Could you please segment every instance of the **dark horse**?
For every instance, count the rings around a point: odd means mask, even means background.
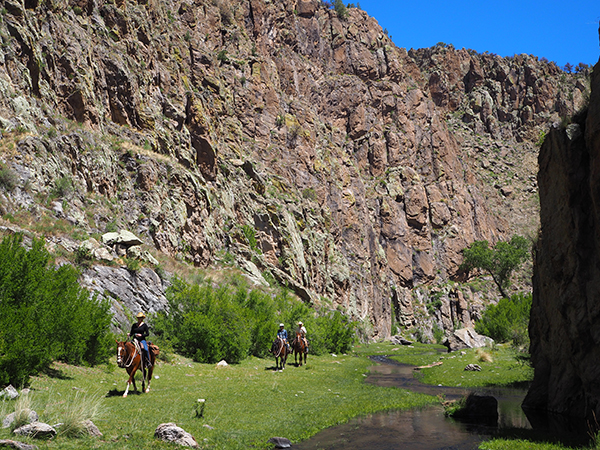
[[[283,339],[278,337],[273,343],[270,352],[275,356],[276,364],[276,370],[284,370],[288,355],[288,348]],[[279,362],[281,363],[281,367],[279,367]]]
[[[151,362],[151,367],[146,367],[140,353],[140,349],[132,342],[123,342],[117,341],[117,363],[120,368],[125,368],[129,376],[126,389],[122,397],[127,397],[130,386],[133,383],[134,390],[137,391],[134,377],[137,370],[142,369],[142,391],[147,393],[150,389],[150,381],[151,381],[156,357],[158,353],[158,347],[155,346],[149,347],[149,351]],[[144,386],[147,379],[147,388]]]
[[[305,340],[301,337],[300,333],[296,333],[296,337],[292,343],[292,348],[294,353],[295,363],[297,367],[298,365],[297,357],[300,353],[300,366],[302,366],[302,359],[304,356],[304,364],[306,364],[306,361],[308,349]]]

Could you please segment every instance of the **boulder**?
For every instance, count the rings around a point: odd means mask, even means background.
[[[8,414],[4,419],[2,423],[2,428],[10,428],[11,426],[15,421],[15,412]],[[35,410],[30,410],[28,417],[28,423],[38,422],[39,418],[39,417]]]
[[[411,341],[407,340],[403,337],[398,335],[390,337],[390,340],[393,345],[411,345],[414,343]]]
[[[20,450],[37,450],[38,448],[36,445],[28,444],[17,441],[11,440],[2,439],[1,441],[0,439],[0,448],[10,448]]]
[[[291,442],[289,439],[281,437],[273,437],[268,440],[268,442],[274,444],[276,449],[277,448],[282,448],[280,449],[286,448],[290,448],[291,446]]]
[[[481,371],[481,367],[479,365],[475,364],[469,364],[463,369],[466,371]]]
[[[314,0],[299,0],[297,10],[299,16],[308,18],[314,16],[318,6],[318,2]]]
[[[144,261],[148,262],[156,266],[160,263],[153,257],[151,253],[147,251],[142,249],[141,245],[135,245],[127,248],[126,253],[129,258],[133,258]]]
[[[10,385],[5,388],[5,389],[1,391],[0,396],[1,397],[5,399],[16,399],[19,395],[18,391],[11,385]]]
[[[456,330],[441,343],[448,348],[448,352],[459,350],[466,348],[478,348],[492,345],[494,340],[486,336],[480,335],[471,327]]]
[[[102,240],[104,244],[109,245],[120,244],[126,247],[129,247],[135,245],[140,245],[144,242],[132,233],[126,230],[121,230],[118,232],[112,232],[106,233],[102,235]]]
[[[84,423],[85,428],[88,434],[89,435],[93,437],[102,437],[103,435],[95,424],[90,420],[85,420]]]
[[[458,410],[453,414],[453,418],[461,419],[473,422],[490,424],[497,423],[499,414],[498,413],[498,401],[492,396],[480,395],[471,393],[466,398],[464,407]]]
[[[176,425],[175,423],[163,423],[158,426],[155,431],[155,437],[166,442],[171,442],[183,446],[195,448],[200,447],[192,435]]]
[[[57,433],[55,428],[45,423],[41,422],[36,422],[24,425],[14,430],[14,433],[18,435],[41,439],[51,438],[55,437]]]

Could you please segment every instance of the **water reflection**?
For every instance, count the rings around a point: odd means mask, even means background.
[[[441,405],[418,410],[384,412],[354,419],[345,424],[322,431],[309,440],[293,446],[294,449],[305,450],[313,449],[326,450],[342,449],[347,450],[381,450],[392,449],[415,450],[447,449],[464,450],[477,449],[481,441],[494,437],[520,438],[533,440],[562,442],[567,445],[576,446],[587,445],[589,440],[586,424],[581,421],[567,423],[563,417],[526,415],[520,406],[527,389],[493,388],[476,390],[478,394],[493,395],[498,401],[499,422],[493,426],[461,422],[444,417]],[[381,356],[371,358],[381,364],[371,367],[366,382],[379,386],[393,386],[431,395],[443,395],[448,399],[456,399],[475,389],[460,388],[426,385],[414,378],[412,366],[398,363]]]

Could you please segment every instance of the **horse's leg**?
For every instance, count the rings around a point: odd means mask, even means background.
[[[127,397],[130,386],[132,383],[133,380],[134,388],[134,389],[138,390],[135,387],[135,381],[134,377],[135,371],[128,368],[127,371],[129,375],[128,381],[127,382],[126,389],[123,395],[124,398]]]
[[[142,375],[142,393],[145,393],[146,391],[145,384],[146,386],[146,379],[147,371],[146,367],[142,365],[141,369]]]
[[[148,393],[150,390],[150,384],[152,377],[153,369],[153,365],[146,370],[148,371],[147,378],[147,387],[145,392]]]

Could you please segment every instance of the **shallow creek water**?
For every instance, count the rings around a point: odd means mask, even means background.
[[[522,438],[532,440],[561,442],[567,445],[580,446],[587,445],[589,441],[586,424],[582,422],[568,423],[561,417],[538,416],[526,415],[520,405],[526,393],[526,389],[496,388],[472,388],[468,389],[428,385],[419,382],[413,375],[413,366],[401,364],[382,356],[371,357],[380,365],[372,366],[366,381],[379,386],[392,386],[432,395],[443,395],[448,399],[456,399],[472,391],[482,394],[493,395],[499,402],[499,419],[496,425],[485,425],[462,422],[444,417],[442,406],[434,406],[417,410],[384,412],[356,418],[345,424],[324,430],[305,442],[294,444],[293,448],[297,450],[372,450],[389,450],[393,449],[412,450],[454,449],[466,450],[477,449],[482,441],[495,437]]]

